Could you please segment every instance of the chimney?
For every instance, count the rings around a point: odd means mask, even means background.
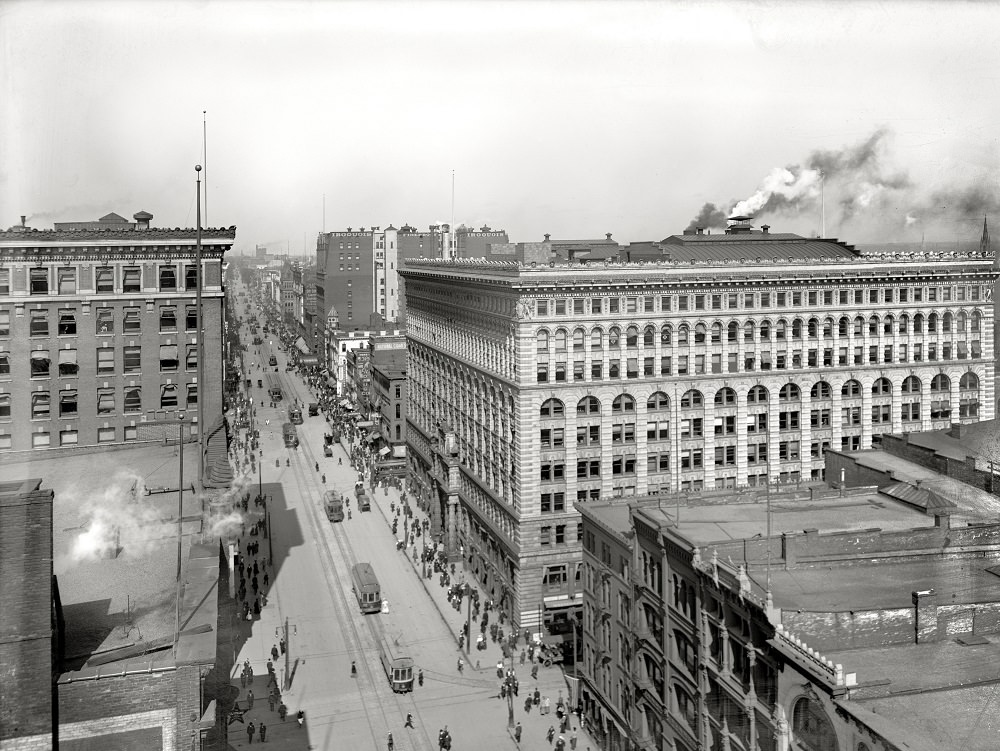
[[[606,233],[606,239],[610,241],[612,238],[612,233]]]
[[[761,226],[762,233],[764,234],[768,234],[769,232],[770,226],[766,224],[765,224]]]
[[[551,234],[547,233],[545,234],[544,235],[544,242],[549,242],[550,240],[550,235]]]
[[[351,227],[347,227],[347,232],[352,232],[352,228]]]
[[[704,234],[704,228],[702,227],[696,227],[696,235],[700,235]]]
[[[26,215],[21,215],[20,217],[21,223],[21,228],[26,227]]]

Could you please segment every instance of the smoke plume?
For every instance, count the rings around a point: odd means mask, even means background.
[[[127,557],[139,557],[147,553],[151,547],[163,538],[162,519],[156,509],[145,502],[145,487],[142,478],[129,471],[122,471],[116,475],[102,493],[80,502],[79,507],[85,520],[82,526],[83,530],[74,542],[70,555],[74,562],[107,557],[120,552]]]
[[[238,536],[241,532],[245,521],[240,504],[243,495],[252,482],[252,477],[248,474],[244,474],[235,478],[230,489],[221,495],[216,502],[211,503],[206,511],[205,536],[212,539],[220,537],[225,538]]]

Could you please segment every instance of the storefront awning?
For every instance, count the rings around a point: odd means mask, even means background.
[[[310,350],[304,339],[302,337],[298,337],[295,342],[295,346],[300,352],[304,354],[309,354]]]
[[[364,421],[357,423],[357,427],[360,428],[368,428],[373,426],[374,425],[373,421]]]
[[[299,358],[299,364],[304,365],[318,365],[319,363],[318,357],[311,355],[305,355]]]
[[[350,400],[345,398],[340,401],[340,406],[345,408],[349,407],[351,403]]]
[[[390,453],[391,453],[391,451],[390,447],[382,447],[378,452],[379,456],[384,457]]]

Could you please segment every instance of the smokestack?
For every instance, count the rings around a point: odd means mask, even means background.
[[[704,233],[704,228],[702,227],[696,227],[696,234],[699,235],[703,235]]]
[[[21,215],[20,218],[21,222],[21,226],[24,227],[26,226],[26,215]]]

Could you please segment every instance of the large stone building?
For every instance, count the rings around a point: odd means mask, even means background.
[[[222,346],[223,311],[222,258],[235,240],[235,227],[202,230],[203,275],[204,384],[197,383],[196,280],[196,230],[149,227],[151,214],[138,212],[135,223],[100,221],[98,227],[40,230],[19,226],[0,233],[0,451],[24,451],[113,445],[145,440],[163,440],[180,412],[189,412],[192,436],[199,430],[194,414],[199,397],[203,399],[206,431],[211,432],[222,424],[223,365]]]
[[[990,253],[864,254],[841,242],[754,231],[744,219],[724,235],[681,235],[662,241],[671,251],[655,262],[535,263],[411,260],[401,272],[407,287],[409,358],[408,451],[413,472],[451,554],[465,553],[472,569],[520,626],[540,625],[570,594],[542,589],[551,569],[579,559],[579,516],[572,503],[613,497],[824,480],[824,451],[871,447],[883,433],[924,430],[993,417],[994,408],[994,259]]]

